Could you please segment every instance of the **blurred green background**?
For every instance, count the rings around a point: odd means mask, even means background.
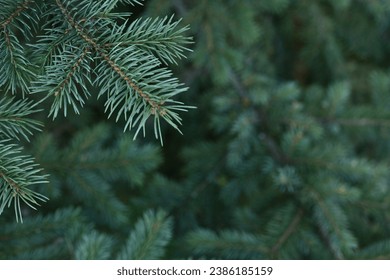
[[[131,133],[123,133],[121,124],[107,118],[102,105],[104,101],[91,98],[80,115],[47,119],[47,110],[37,117],[45,121],[45,133],[37,133],[28,149],[50,176],[50,184],[39,186],[39,191],[51,199],[36,211],[24,210],[24,224],[16,224],[11,210],[0,216],[0,258],[77,259],[309,259],[390,259],[390,177],[389,171],[390,149],[390,1],[382,0],[145,0],[143,6],[121,6],[118,11],[131,11],[134,17],[161,17],[174,14],[176,19],[182,18],[181,26],[190,25],[187,35],[193,37],[192,52],[171,69],[189,89],[179,100],[198,108],[183,114],[182,135],[167,125],[163,125],[164,147],[153,139],[152,123],[145,138],[139,137],[133,142]]]

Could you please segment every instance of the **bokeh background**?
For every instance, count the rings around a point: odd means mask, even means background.
[[[47,111],[35,116],[45,122],[44,132],[36,134],[26,147],[50,176],[50,182],[37,189],[51,199],[37,210],[24,209],[24,224],[16,224],[11,210],[0,216],[0,258],[7,259],[239,259],[390,259],[390,59],[390,1],[382,0],[145,0],[143,6],[121,5],[117,11],[131,11],[134,17],[162,17],[174,14],[175,19],[182,19],[180,26],[190,25],[186,35],[193,37],[192,52],[170,68],[189,89],[179,100],[197,107],[183,114],[182,135],[168,125],[163,125],[164,146],[154,139],[152,122],[145,138],[139,137],[133,142],[131,132],[122,133],[122,124],[106,117],[102,100],[90,99],[80,115],[47,119]]]

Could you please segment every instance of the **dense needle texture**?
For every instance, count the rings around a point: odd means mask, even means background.
[[[350,259],[390,259],[390,0],[144,0],[0,0],[0,221],[0,259]]]

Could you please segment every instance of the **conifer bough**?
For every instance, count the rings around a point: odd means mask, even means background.
[[[178,28],[180,20],[176,21],[171,17],[138,19],[132,20],[128,13],[118,13],[113,10],[119,4],[143,4],[137,0],[50,0],[42,1],[26,0],[22,1],[8,0],[0,0],[0,87],[4,92],[28,94],[34,94],[41,102],[46,101],[52,102],[49,116],[56,117],[62,112],[66,117],[69,108],[78,114],[88,98],[96,91],[96,98],[105,98],[105,110],[109,117],[114,116],[116,120],[125,119],[124,130],[135,130],[134,138],[142,131],[145,136],[146,125],[149,118],[154,118],[154,135],[162,143],[161,118],[180,132],[181,118],[178,113],[192,108],[175,99],[178,94],[187,90],[166,66],[176,64],[179,59],[184,58],[192,39],[184,35],[188,27]],[[21,175],[17,172],[13,174],[15,178],[7,178],[10,167],[6,165],[9,153],[5,152],[13,147],[7,140],[16,139],[18,135],[26,136],[25,132],[31,133],[31,128],[40,124],[31,121],[26,115],[19,127],[14,125],[19,123],[3,114],[0,121],[2,132],[0,174],[0,214],[6,206],[10,206],[11,197],[15,198],[14,205],[19,197],[23,200],[27,197],[23,192],[17,191],[16,183]],[[27,186],[37,181],[44,181],[45,176],[35,174],[35,165],[31,164],[32,174],[39,177],[29,180],[27,175],[22,186]],[[23,103],[29,113],[35,112],[39,104]],[[44,200],[42,196],[31,192],[29,202],[35,197]],[[17,217],[21,217],[20,206],[16,206]],[[6,107],[9,102],[5,99],[1,101]],[[22,161],[24,157],[17,157],[15,161]],[[19,113],[16,107],[14,114]]]

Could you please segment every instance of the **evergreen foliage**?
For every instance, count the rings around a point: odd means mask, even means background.
[[[96,97],[106,96],[105,109],[110,115],[117,113],[116,121],[123,116],[125,120],[124,130],[136,129],[134,139],[142,129],[145,136],[146,121],[153,115],[155,137],[162,141],[160,117],[177,129],[182,120],[177,111],[185,111],[190,107],[172,98],[186,90],[163,64],[176,63],[177,59],[185,57],[184,52],[190,50],[185,46],[190,43],[190,38],[183,35],[187,28],[177,28],[179,21],[174,21],[173,17],[161,19],[136,19],[130,25],[126,18],[127,14],[111,12],[117,5],[119,1],[35,1],[31,0],[21,1],[0,1],[2,8],[0,16],[1,27],[0,48],[2,60],[0,83],[5,92],[15,93],[19,90],[23,95],[27,92],[38,96],[38,103],[48,100],[52,103],[49,113],[54,119],[62,110],[66,117],[69,105],[77,114],[96,87],[98,91]],[[20,200],[31,206],[38,203],[35,199],[45,200],[45,197],[30,190],[26,186],[44,182],[45,176],[36,174],[40,170],[35,168],[32,159],[16,155],[20,151],[4,140],[1,144],[1,167],[0,176],[2,180],[0,213],[13,202],[17,219],[21,220]],[[20,134],[26,138],[39,123],[25,117],[36,111],[32,102],[2,99],[0,104],[2,136],[15,138]],[[82,177],[67,177],[71,185],[82,184],[86,188],[100,178],[89,174]],[[75,152],[82,152],[83,136],[70,146],[74,149],[68,155],[75,157]],[[102,179],[98,187],[93,192],[101,195],[110,189]],[[109,209],[120,213],[122,209],[119,203],[112,202]],[[128,4],[142,4],[138,1],[123,1]],[[59,163],[59,159],[51,155],[52,159]],[[99,204],[104,210],[106,205]]]
[[[144,1],[98,1],[20,1],[0,0],[4,5],[0,15],[1,89],[7,96],[0,100],[0,169],[1,174],[0,259],[373,259],[390,259],[390,212],[389,142],[390,124],[390,72],[388,64],[390,56],[390,1],[283,0],[267,1],[200,0]],[[163,148],[149,138],[133,140],[133,136],[152,128],[157,138],[165,131]],[[190,108],[183,104],[194,104],[198,108],[183,115],[183,135],[169,133],[167,125],[177,128],[181,121],[179,113]],[[18,220],[23,216],[23,223],[17,223],[12,212],[5,209],[11,205],[16,207]],[[18,202],[12,194],[16,189],[24,191]],[[179,80],[189,87],[188,94],[180,95],[186,89]],[[34,212],[22,200],[34,207],[42,205]],[[106,120],[107,116],[114,118],[118,124]],[[189,54],[185,63],[178,60]],[[56,119],[46,120],[48,114]],[[14,93],[12,99],[5,93]]]

